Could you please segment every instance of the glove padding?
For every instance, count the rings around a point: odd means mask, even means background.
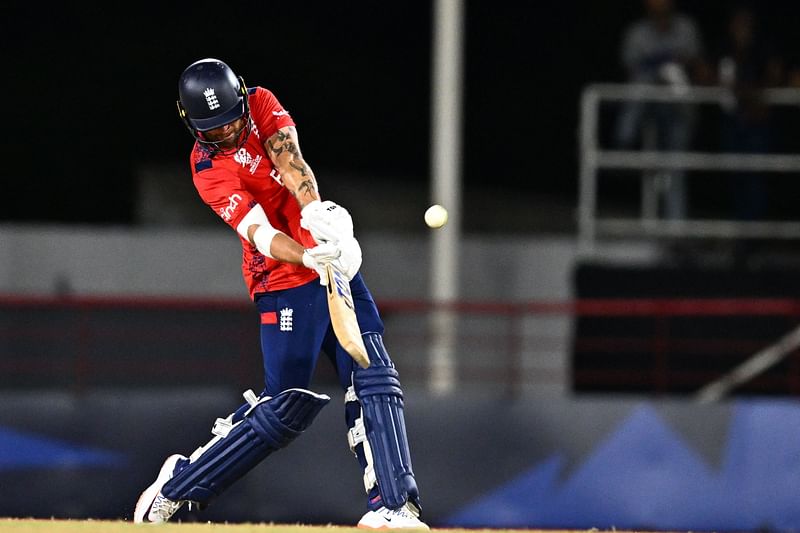
[[[323,243],[304,251],[302,258],[304,266],[314,270],[318,273],[321,285],[326,286],[328,281],[325,265],[330,264],[345,276],[348,281],[352,280],[360,268],[362,261],[362,254],[360,246],[357,240],[352,237],[337,244],[329,243]]]
[[[340,256],[330,263],[349,280],[348,281],[352,280],[359,270],[362,263],[362,252],[359,243],[353,236],[347,239],[339,242],[337,246],[340,251]]]
[[[305,249],[302,257],[303,265],[316,271],[320,278],[320,284],[326,286],[328,282],[328,277],[325,269],[325,265],[339,259],[341,251],[338,246],[331,243],[323,243],[309,249]]]
[[[307,229],[318,243],[330,242],[334,243],[343,242],[353,238],[353,225],[352,218],[346,209],[331,201],[320,201],[316,200],[305,206],[301,212],[301,227]]]

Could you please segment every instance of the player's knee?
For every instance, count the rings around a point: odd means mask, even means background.
[[[315,417],[329,400],[327,396],[317,394],[301,389],[289,389],[268,400],[269,408],[258,408],[259,404],[252,407],[245,415],[250,421],[254,431],[261,437],[263,441],[277,448],[283,447],[310,426]]]

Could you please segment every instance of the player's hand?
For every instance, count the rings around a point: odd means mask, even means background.
[[[309,231],[318,243],[337,243],[346,241],[353,238],[353,225],[352,218],[346,209],[331,201],[313,201],[304,207],[301,213],[301,226]]]
[[[325,269],[325,265],[333,262],[339,259],[341,255],[341,251],[339,247],[331,243],[323,243],[309,249],[304,250],[302,258],[305,267],[315,270],[319,275],[321,285],[326,286],[328,282],[328,277]]]
[[[347,240],[341,241],[337,245],[340,251],[339,257],[331,261],[331,264],[345,276],[348,281],[352,280],[359,270],[362,263],[362,252],[358,242],[353,236]]]

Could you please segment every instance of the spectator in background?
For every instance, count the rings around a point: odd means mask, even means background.
[[[783,61],[765,41],[760,34],[753,11],[747,7],[740,6],[733,9],[728,17],[726,38],[720,50],[717,62],[718,84],[731,90],[730,97],[722,103],[722,113],[720,147],[722,151],[744,153],[768,153],[772,147],[773,141],[770,109],[761,98],[763,88],[783,85],[785,76]],[[733,174],[732,189],[733,215],[739,220],[756,220],[765,218],[767,213],[767,189],[763,174],[755,172],[739,172]]]
[[[708,68],[702,57],[704,51],[701,34],[696,23],[690,16],[676,11],[672,0],[644,0],[645,16],[629,25],[622,40],[621,58],[629,83],[668,85],[679,91],[694,83],[706,83],[710,77]],[[696,111],[691,104],[640,102],[624,102],[617,124],[616,139],[618,146],[626,148],[638,146],[646,150],[683,151],[690,148]],[[687,215],[685,172],[681,171],[657,172],[646,178],[642,186],[656,192],[656,202],[661,203],[660,216],[671,219],[684,219]]]

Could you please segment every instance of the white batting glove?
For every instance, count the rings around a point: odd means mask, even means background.
[[[336,243],[353,238],[353,223],[352,218],[346,209],[331,201],[313,201],[304,207],[301,212],[301,226],[309,231],[318,243],[331,242]]]
[[[353,236],[351,238],[341,241],[337,245],[340,251],[339,257],[331,261],[331,264],[345,276],[348,281],[352,280],[359,270],[362,263],[362,252],[358,242]]]
[[[309,249],[305,249],[302,257],[303,265],[316,271],[319,275],[321,285],[326,286],[328,282],[327,273],[325,269],[325,265],[333,262],[339,259],[341,255],[341,251],[339,247],[331,243],[323,243]]]

